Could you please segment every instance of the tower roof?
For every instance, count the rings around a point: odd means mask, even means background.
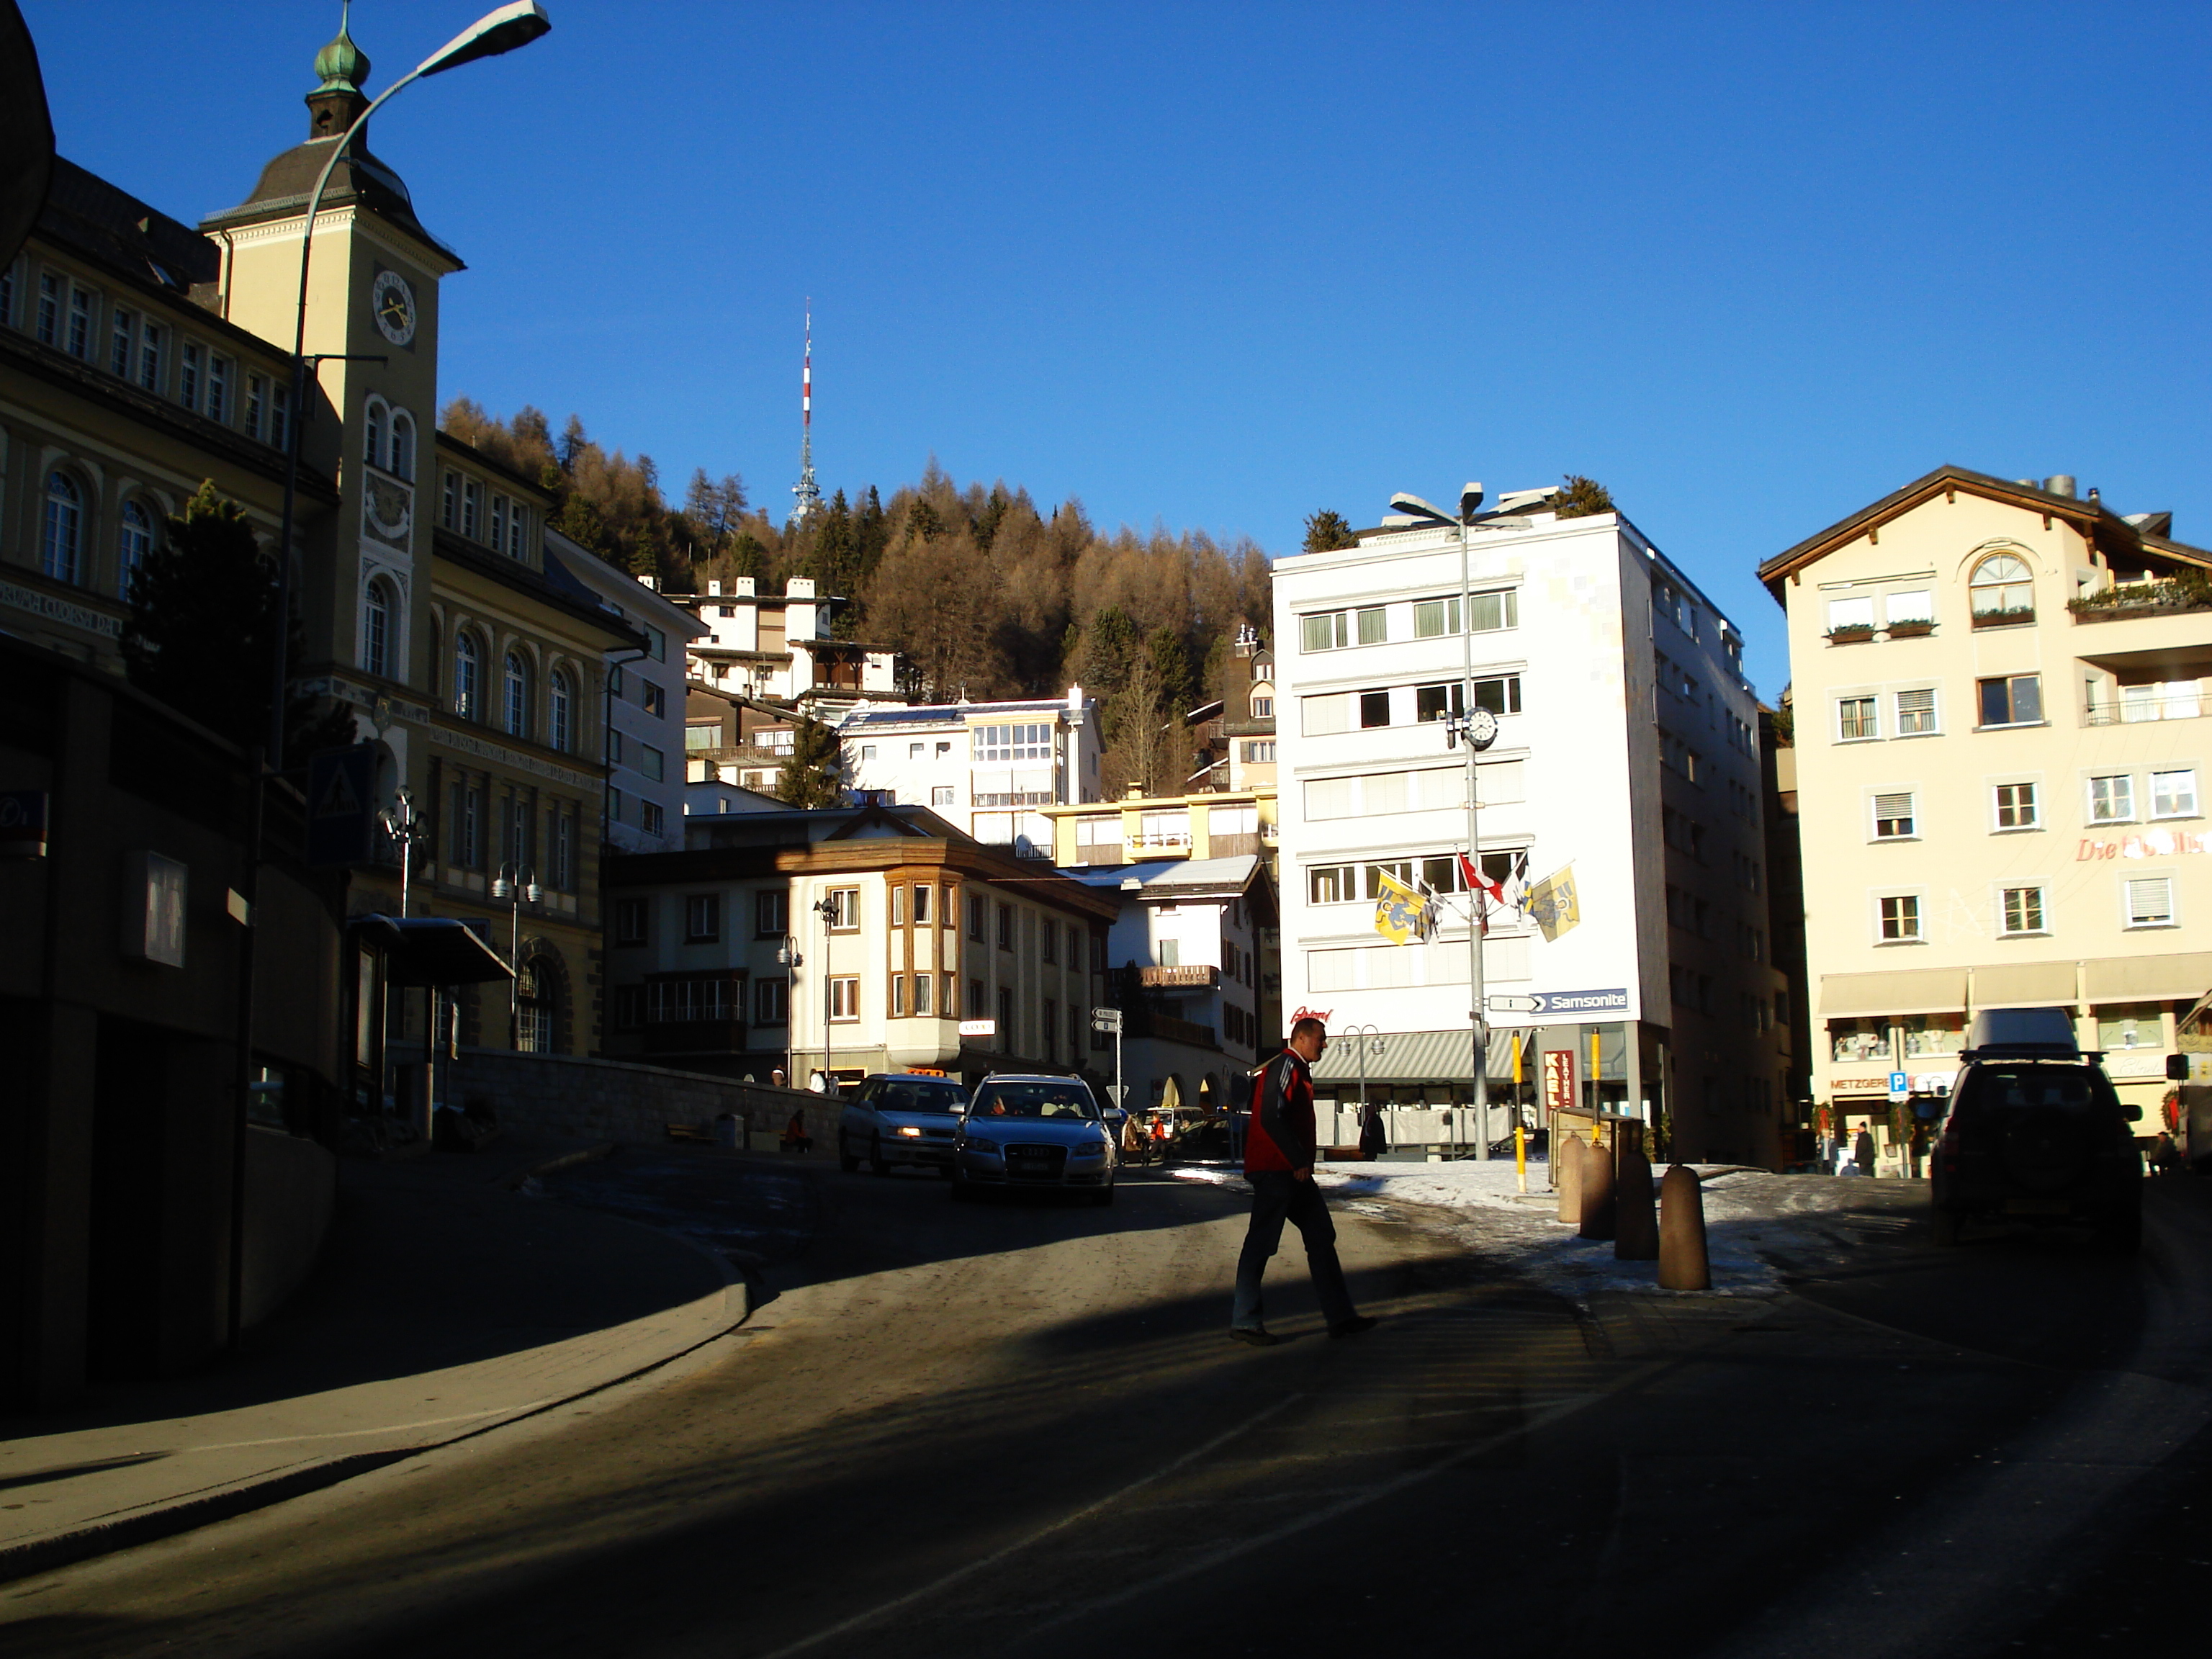
[[[309,140],[276,155],[264,167],[250,196],[238,206],[206,216],[199,228],[208,234],[301,215],[331,151],[372,102],[363,89],[372,62],[349,36],[349,4],[337,35],[317,52],[313,64],[319,83],[304,97],[311,115]],[[463,261],[419,223],[405,182],[369,149],[365,124],[354,136],[332,172],[319,211],[349,205],[365,209],[397,225],[459,270]]]

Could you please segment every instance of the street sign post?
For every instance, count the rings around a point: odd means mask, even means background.
[[[1486,995],[1484,1006],[1492,1013],[1508,1012],[1534,1013],[1540,1012],[1542,1005],[1536,997],[1523,995]]]
[[[1901,1071],[1893,1071],[1887,1075],[1887,1097],[1891,1104],[1903,1104],[1910,1097],[1910,1085],[1908,1074]]]
[[[1093,1007],[1091,1016],[1091,1027],[1095,1031],[1112,1034],[1115,1041],[1115,1080],[1112,1091],[1115,1106],[1126,1112],[1126,1092],[1122,1079],[1121,1048],[1123,1015],[1121,1009],[1109,1007]]]

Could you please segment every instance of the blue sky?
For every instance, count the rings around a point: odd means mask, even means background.
[[[1756,562],[1944,460],[2013,477],[2073,472],[2120,511],[2173,508],[2182,539],[2212,543],[2207,477],[2207,76],[2212,8],[2124,5],[811,5],[545,0],[555,32],[524,52],[412,87],[377,118],[375,148],[408,179],[423,220],[470,262],[445,284],[443,392],[580,415],[602,441],[653,454],[676,491],[695,465],[738,472],[779,513],[796,471],[799,330],[805,295],[817,313],[817,459],[826,488],[908,479],[933,453],[958,478],[1005,477],[1049,501],[1078,493],[1099,522],[1200,526],[1287,551],[1317,506],[1372,524],[1394,489],[1443,497],[1472,476],[1502,491],[1588,472],[1745,628],[1763,694],[1787,678],[1778,611],[1751,576]],[[26,0],[64,154],[185,220],[241,200],[266,157],[304,136],[309,61],[337,23],[335,0]],[[353,34],[376,63],[372,92],[455,33],[491,0],[359,0]]]

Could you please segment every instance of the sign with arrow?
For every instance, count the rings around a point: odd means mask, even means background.
[[[377,757],[375,747],[367,744],[314,756],[308,764],[307,857],[309,865],[322,867],[367,863],[371,858],[371,833],[376,823],[372,805]]]

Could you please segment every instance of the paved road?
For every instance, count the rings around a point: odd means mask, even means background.
[[[2078,1650],[2124,1616],[2138,1633],[2167,1609],[2140,1568],[2142,1502],[2177,1504],[2208,1396],[2207,1203],[2195,1183],[2160,1191],[2142,1264],[2026,1237],[1937,1253],[1919,1235],[1915,1191],[1871,1182],[1780,1301],[1601,1297],[1574,1308],[1443,1248],[1410,1211],[1340,1218],[1356,1295],[1388,1322],[1352,1343],[1322,1337],[1291,1250],[1279,1261],[1275,1322],[1299,1340],[1262,1352],[1221,1336],[1240,1215],[1233,1194],[1161,1179],[1131,1181],[1111,1211],[1026,1203],[954,1206],[933,1178],[823,1176],[814,1198],[819,1231],[803,1254],[786,1227],[775,1297],[725,1357],[571,1409],[531,1437],[491,1437],[200,1534],[0,1592],[0,1645],[12,1654],[833,1656],[1440,1651],[1475,1643],[1499,1655],[1917,1654]],[[732,1213],[791,1217],[787,1167],[691,1164],[700,1205],[749,1168],[787,1187]],[[625,1203],[614,1166],[567,1197]]]

